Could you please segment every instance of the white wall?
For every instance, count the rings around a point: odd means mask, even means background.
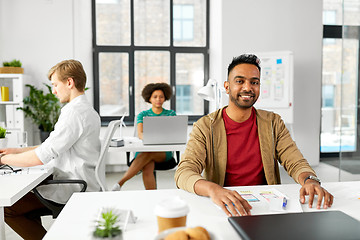
[[[319,164],[319,144],[320,122],[322,34],[322,1],[304,0],[229,0],[223,1],[211,0],[210,65],[210,77],[223,82],[226,78],[227,67],[233,57],[244,53],[289,50],[293,52],[295,65],[294,102],[294,131],[297,144],[312,165]],[[48,69],[63,59],[75,58],[82,62],[88,77],[87,86],[91,88],[87,93],[89,100],[93,102],[92,51],[91,41],[92,37],[91,26],[91,0],[0,0],[0,61],[8,61],[15,58],[22,60],[25,73],[32,77],[35,83],[45,82],[49,83],[46,77]]]
[[[215,9],[221,9],[222,15],[213,21],[221,22],[221,28],[216,25],[211,28],[211,53],[220,51],[222,55],[210,55],[210,77],[226,81],[227,67],[233,57],[245,53],[289,50],[294,53],[294,126],[294,135],[298,146],[311,165],[317,165],[319,161],[320,106],[321,98],[321,72],[322,50],[322,1],[304,0],[256,0],[252,1],[244,0],[227,0],[221,2],[222,6]],[[220,1],[212,0],[213,5],[218,5]],[[219,56],[221,60],[219,65]]]
[[[87,85],[90,89],[87,93],[89,101],[93,102],[92,52],[91,11],[91,1],[87,0],[0,0],[0,62],[16,59],[20,59],[23,64],[25,74],[30,75],[35,85],[42,87],[42,83],[50,83],[47,79],[47,72],[52,66],[61,61],[67,59],[76,59],[82,62],[88,78]]]

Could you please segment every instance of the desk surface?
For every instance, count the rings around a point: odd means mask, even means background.
[[[48,169],[42,168],[36,167],[38,168],[31,168],[31,171],[27,168],[24,169],[23,172],[15,175],[0,175],[0,184],[1,188],[0,197],[0,206],[3,207],[10,206],[13,204],[30,191],[49,176],[53,173],[53,169]]]
[[[35,187],[53,173],[53,169],[48,169],[43,166],[39,166],[31,168],[24,168],[22,171],[15,174],[5,175],[0,175],[0,184],[1,188],[0,197],[0,240],[4,240],[5,238],[4,206],[5,207],[11,206]]]
[[[205,227],[213,233],[217,239],[238,239],[238,235],[228,222],[227,217],[223,212],[206,197],[202,197],[177,189],[170,190],[134,191],[106,192],[98,193],[75,193],[71,198],[45,237],[45,239],[91,239],[91,233],[94,228],[94,223],[98,210],[102,207],[115,207],[121,209],[131,209],[138,219],[135,224],[128,224],[126,231],[124,233],[124,239],[154,239],[157,234],[157,225],[156,218],[153,211],[157,203],[164,198],[171,196],[178,196],[184,200],[189,204],[190,210],[187,220],[187,226],[201,226]],[[323,186],[329,190],[335,197],[335,201],[333,207],[329,210],[340,210],[353,217],[360,220],[360,191],[360,182],[336,182],[334,183],[323,183]],[[294,184],[287,185],[265,186],[236,187],[232,189],[241,190],[262,190],[275,189],[287,195],[292,200],[298,201],[300,185]],[[306,204],[301,206],[303,211],[319,211],[315,209],[310,209]],[[255,206],[253,211],[257,212]]]
[[[148,151],[146,152],[167,151],[184,151],[186,147],[186,144],[173,144],[153,145],[144,145],[141,139],[134,137],[124,137],[125,145],[122,147],[109,147],[109,152],[143,152]]]

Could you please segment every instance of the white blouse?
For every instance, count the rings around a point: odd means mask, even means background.
[[[101,146],[99,138],[100,132],[100,118],[98,114],[89,103],[85,95],[80,95],[67,104],[61,109],[61,113],[53,131],[51,132],[49,137],[37,148],[35,149],[35,153],[42,162],[54,168],[53,176],[54,180],[63,179],[81,179],[87,182],[87,191],[99,191],[100,187],[95,178],[95,167],[99,157]],[[46,185],[38,188],[39,192],[47,199],[60,203],[66,203],[72,194],[81,189],[79,185],[65,185]]]

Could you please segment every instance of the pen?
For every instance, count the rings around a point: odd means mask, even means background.
[[[284,196],[283,201],[282,207],[285,211],[287,204],[287,200]]]

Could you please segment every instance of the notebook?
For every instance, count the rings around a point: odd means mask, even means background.
[[[146,117],[143,118],[143,145],[160,144],[185,144],[187,140],[187,134],[188,116],[168,116]]]
[[[292,213],[284,214],[264,215],[235,217],[229,217],[228,220],[235,229],[242,239],[247,240],[254,239],[258,240],[267,239],[296,239],[307,240],[314,239],[319,240],[360,239],[360,222],[340,211],[322,211],[318,212]]]

